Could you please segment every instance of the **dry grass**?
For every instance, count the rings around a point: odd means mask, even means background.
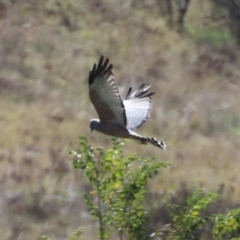
[[[144,147],[128,140],[126,144],[126,153],[134,151],[144,158],[151,155],[162,161],[168,160],[172,162],[172,166],[160,174],[151,184],[150,191],[157,192],[162,190],[172,193],[176,192],[182,182],[186,182],[191,188],[201,187],[209,191],[216,192],[223,183],[226,189],[232,189],[230,197],[227,190],[223,196],[231,200],[239,199],[239,143],[240,132],[239,121],[240,117],[239,108],[240,100],[238,79],[240,74],[239,61],[239,51],[230,36],[226,45],[226,39],[219,40],[220,29],[205,20],[210,15],[211,7],[207,0],[201,2],[202,11],[199,15],[197,1],[191,5],[187,19],[187,28],[190,32],[181,35],[167,28],[157,9],[150,4],[145,8],[131,8],[127,1],[114,3],[109,1],[104,5],[73,0],[59,7],[55,1],[19,1],[12,3],[5,1],[5,9],[0,17],[0,127],[1,131],[0,146],[1,171],[0,176],[1,212],[0,229],[5,229],[0,239],[37,239],[43,234],[48,234],[56,239],[65,239],[80,226],[86,227],[84,234],[89,239],[95,239],[95,228],[85,208],[82,193],[88,187],[81,175],[72,170],[68,150],[77,148],[77,136],[86,135],[93,146],[109,147],[109,138],[96,133],[89,134],[88,119],[97,116],[87,96],[87,76],[89,70],[102,54],[109,56],[114,65],[114,72],[121,92],[125,92],[128,86],[136,87],[143,82],[151,84],[156,93],[153,100],[152,116],[140,132],[145,135],[154,136],[167,142],[168,150],[164,152],[150,146]],[[204,38],[201,38],[202,23],[204,23]],[[211,32],[210,40],[206,37]]]

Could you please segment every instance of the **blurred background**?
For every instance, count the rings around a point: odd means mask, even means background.
[[[34,240],[45,234],[55,239],[67,239],[80,226],[85,228],[83,235],[86,239],[96,239],[96,227],[85,207],[83,194],[89,187],[81,173],[72,170],[69,149],[78,150],[78,135],[85,135],[93,147],[109,148],[111,144],[109,137],[89,131],[89,120],[97,115],[88,97],[88,88],[87,79],[89,71],[102,54],[110,59],[114,66],[114,74],[121,93],[125,94],[129,87],[137,88],[143,83],[152,85],[152,90],[156,92],[153,98],[151,117],[138,132],[145,136],[152,136],[167,143],[168,148],[164,152],[150,145],[144,146],[127,140],[124,149],[125,155],[135,151],[142,159],[153,155],[157,161],[171,161],[171,166],[161,172],[149,185],[149,192],[154,196],[159,195],[159,201],[169,196],[182,199],[185,192],[200,188],[207,192],[220,193],[226,207],[238,201],[240,196],[239,183],[240,155],[240,82],[239,51],[240,37],[240,1],[236,0],[114,0],[0,0],[0,165],[0,219],[1,239],[8,240],[17,239]],[[169,222],[163,213],[161,221]]]

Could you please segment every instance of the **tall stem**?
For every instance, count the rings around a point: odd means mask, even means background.
[[[96,180],[97,196],[98,213],[99,223],[99,228],[100,240],[104,240],[105,236],[105,229],[103,217],[102,208],[101,190],[101,186],[100,188],[101,183],[101,179],[100,175],[101,169],[101,164],[99,160],[99,165],[96,169],[96,176],[97,182]],[[100,167],[100,171],[99,169]]]

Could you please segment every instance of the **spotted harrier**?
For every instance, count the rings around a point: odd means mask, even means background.
[[[143,125],[150,115],[151,99],[154,92],[149,93],[148,91],[150,87],[143,84],[134,92],[132,94],[132,88],[130,87],[124,99],[121,98],[112,70],[114,66],[109,61],[109,59],[101,56],[98,64],[95,64],[89,74],[89,96],[98,114],[99,119],[92,119],[90,122],[90,127],[91,131],[95,130],[108,135],[121,138],[126,138],[134,140],[142,144],[147,144],[149,143],[162,149],[166,149],[166,145],[165,142],[157,141],[156,138],[148,137],[144,137],[138,134],[134,131]]]

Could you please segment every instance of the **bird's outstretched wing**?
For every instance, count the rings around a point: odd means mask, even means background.
[[[124,107],[125,105],[125,109],[127,120],[127,128],[131,130],[134,130],[142,126],[149,117],[150,115],[151,101],[151,97],[154,93],[155,92],[148,93],[150,86],[145,87],[145,84],[142,84],[136,91],[131,94],[132,90],[132,88],[130,87],[124,100],[123,101]]]
[[[113,122],[125,127],[126,127],[127,121],[125,110],[121,97],[112,72],[113,65],[109,63],[109,59],[101,56],[98,64],[95,64],[89,74],[89,96],[98,114],[99,118],[102,123]]]

